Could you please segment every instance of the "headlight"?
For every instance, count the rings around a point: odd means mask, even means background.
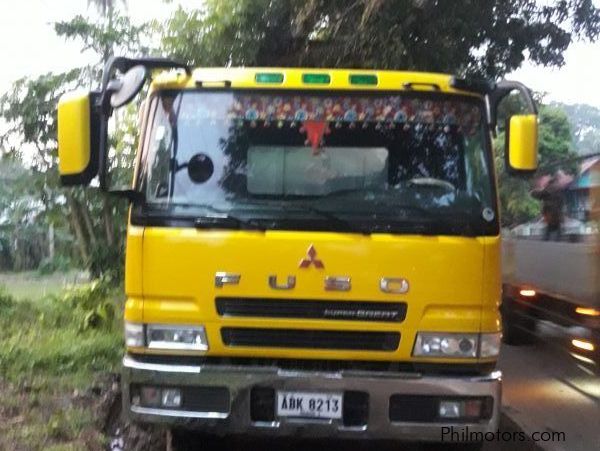
[[[204,351],[208,350],[208,343],[204,327],[200,326],[158,325],[149,324],[146,327],[147,331],[146,336],[148,348],[153,349],[190,350]]]
[[[143,324],[140,324],[125,322],[125,338],[126,346],[131,347],[142,347],[145,345],[144,336],[144,328]]]
[[[478,334],[450,333],[418,333],[413,352],[413,356],[430,357],[450,357],[473,358],[477,356],[478,338]]]
[[[437,357],[474,358],[478,357],[485,358],[496,357],[499,353],[501,337],[501,333],[487,333],[483,334],[469,333],[452,333],[420,332],[417,335],[413,352],[413,356],[424,357]]]

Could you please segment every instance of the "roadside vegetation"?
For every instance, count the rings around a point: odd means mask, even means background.
[[[15,299],[8,291],[8,287],[0,287],[0,391],[0,450],[62,449],[66,450],[105,449],[107,439],[104,433],[109,409],[99,406],[109,401],[106,396],[112,389],[122,350],[121,324],[118,313],[122,307],[122,290],[105,281],[96,281],[70,287],[61,292],[49,294],[39,299]]]

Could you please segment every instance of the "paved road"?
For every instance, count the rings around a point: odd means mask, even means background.
[[[504,410],[516,424],[526,432],[531,434],[536,431],[556,431],[565,433],[565,442],[539,443],[545,449],[551,451],[581,451],[600,450],[600,375],[593,373],[565,350],[567,331],[548,323],[540,323],[537,328],[538,340],[532,345],[520,347],[505,347],[501,353],[500,366],[504,374],[504,391],[503,396]]]
[[[499,431],[506,437],[512,434],[517,440],[494,441],[485,444],[484,451],[583,451],[600,450],[600,376],[592,373],[565,351],[566,331],[542,322],[537,329],[539,337],[535,344],[521,347],[503,347],[499,366],[504,373],[503,414]],[[442,449],[463,449],[459,447],[437,447],[415,444],[374,444],[352,442],[280,441],[252,442],[241,440],[234,441],[187,435],[184,440],[189,446],[182,446],[178,449],[237,451],[260,450],[279,450],[302,451],[309,450],[360,451],[364,450],[389,451]],[[547,442],[520,441],[519,434],[548,433],[564,432],[565,441]]]
[[[464,446],[451,446],[427,445],[412,443],[367,443],[344,441],[317,441],[263,440],[259,441],[239,440],[225,440],[216,438],[188,434],[179,438],[175,446],[176,451],[200,450],[221,451],[277,451],[281,450],[292,451],[418,451],[464,451]],[[505,442],[487,442],[482,451],[541,451],[532,441],[521,442],[507,441]],[[518,434],[522,431],[508,417],[503,416],[500,427],[501,432],[511,434]]]

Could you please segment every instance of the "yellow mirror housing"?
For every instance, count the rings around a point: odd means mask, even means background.
[[[92,108],[93,94],[88,92],[74,91],[63,95],[59,101],[58,108],[58,141],[59,171],[62,184],[67,186],[78,185],[87,185],[94,178],[98,171],[98,155],[97,120]]]
[[[509,120],[506,139],[507,141],[506,157],[509,170],[520,172],[532,172],[536,170],[538,165],[538,127],[536,114],[526,114],[524,115],[513,115]]]

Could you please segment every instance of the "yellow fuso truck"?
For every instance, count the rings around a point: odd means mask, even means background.
[[[481,441],[483,433],[497,430],[501,401],[501,373],[495,369],[501,338],[499,307],[501,292],[499,219],[491,137],[496,128],[498,102],[510,92],[518,92],[528,110],[507,120],[506,164],[514,173],[534,172],[537,164],[537,111],[528,89],[518,82],[488,82],[430,73],[367,70],[255,68],[194,68],[161,58],[134,59],[115,57],[106,65],[100,90],[65,94],[58,106],[59,169],[63,185],[94,185],[131,201],[128,223],[125,281],[125,351],[122,377],[124,408],[132,421],[223,434],[237,434],[438,441],[455,440]],[[130,102],[144,87],[150,81],[140,115],[139,143],[132,186],[119,190],[109,188],[107,129],[112,111]],[[468,427],[469,437],[448,436],[448,432]]]

